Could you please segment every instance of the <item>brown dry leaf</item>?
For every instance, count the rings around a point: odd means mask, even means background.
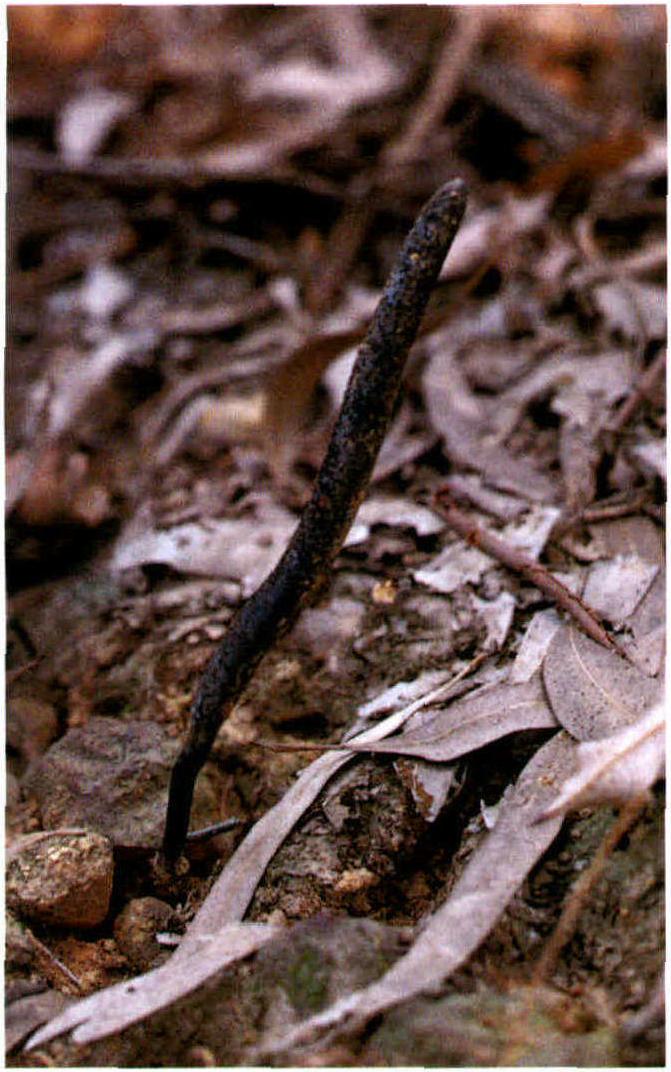
[[[9,8],[9,41],[11,53],[16,57],[40,62],[46,67],[52,64],[64,65],[85,63],[97,51],[122,13],[122,9],[117,5],[83,6],[72,7],[65,5],[19,5]]]
[[[558,833],[562,820],[557,817],[537,823],[537,816],[558,785],[564,782],[574,763],[575,745],[565,733],[559,733],[540,749],[522,772],[515,787],[502,801],[495,826],[472,856],[445,904],[430,918],[413,946],[378,982],[345,998],[281,1036],[268,1039],[255,1056],[268,1056],[281,1053],[312,1040],[316,1034],[346,1023],[347,1028],[360,1026],[373,1016],[392,1006],[439,985],[470,956],[491,930],[530,870]]]
[[[632,723],[657,700],[660,682],[645,675],[636,667],[614,652],[599,645],[570,624],[564,626],[554,637],[543,666],[543,680],[550,705],[559,723],[580,741],[600,739]]]
[[[539,673],[528,682],[516,685],[501,684],[485,685],[474,693],[441,709],[429,708],[414,716],[411,725],[405,732],[387,740],[362,744],[356,738],[345,746],[353,751],[399,754],[421,758],[434,762],[445,762],[474,751],[495,740],[519,730],[556,728],[557,722],[545,698]]]
[[[358,343],[361,337],[361,330],[346,330],[335,334],[316,335],[297,347],[281,365],[269,375],[266,394],[266,416],[263,434],[269,463],[280,478],[286,475],[300,447],[297,437],[307,422],[315,390],[325,370],[331,362],[345,351]]]
[[[578,771],[568,779],[555,801],[540,815],[543,819],[590,806],[607,803],[621,803],[639,796],[652,786],[664,774],[665,748],[665,707],[659,704],[631,726],[601,739],[580,744],[576,751]]]
[[[560,158],[537,171],[526,186],[530,194],[537,194],[543,191],[558,191],[571,180],[578,177],[584,181],[585,177],[595,178],[603,174],[608,175],[639,155],[645,146],[644,136],[638,131],[631,128],[627,128],[602,137],[590,140],[565,154]]]

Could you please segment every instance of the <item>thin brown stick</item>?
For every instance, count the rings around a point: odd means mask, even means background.
[[[646,500],[646,492],[642,493],[618,502],[596,502],[582,510],[576,519],[587,523],[597,523],[602,521],[616,519],[639,512],[644,507]]]
[[[457,11],[457,24],[454,32],[444,43],[425,92],[414,111],[409,122],[396,141],[392,142],[385,154],[383,160],[385,167],[390,168],[409,164],[420,156],[429,135],[436,128],[458,92],[464,72],[468,66],[481,38],[488,14],[485,8],[463,8]]]
[[[649,794],[646,792],[633,798],[624,805],[617,819],[606,833],[591,863],[575,883],[564,905],[560,918],[535,967],[532,981],[533,985],[539,985],[550,976],[555,969],[560,952],[571,938],[575,930],[579,916],[594,886],[601,876],[610,856],[624,835],[635,825],[649,801]]]
[[[435,498],[436,507],[451,527],[470,544],[499,561],[512,570],[523,576],[552,599],[557,605],[571,615],[580,629],[599,644],[625,657],[624,653],[606,631],[598,615],[578,596],[573,593],[544,567],[523,551],[509,544],[478,524],[454,505],[449,495],[439,491]]]
[[[607,426],[610,431],[621,431],[629,422],[637,410],[648,398],[660,377],[664,373],[666,362],[666,349],[662,349],[641,376],[637,384]]]
[[[37,951],[43,955],[64,977],[82,993],[84,992],[85,988],[82,982],[74,972],[69,968],[42,942],[29,930],[28,934]]]

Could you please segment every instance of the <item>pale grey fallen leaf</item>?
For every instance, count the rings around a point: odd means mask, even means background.
[[[429,823],[435,821],[447,802],[455,797],[463,784],[463,778],[459,773],[460,764],[435,763],[420,759],[403,758],[396,760],[394,766],[403,783],[409,789],[418,812]]]
[[[667,478],[667,458],[666,441],[662,439],[653,439],[646,442],[632,446],[629,450],[629,455],[635,459],[645,476],[656,476],[666,482]]]
[[[502,591],[494,600],[483,600],[476,596],[471,597],[477,618],[485,625],[486,634],[483,646],[483,650],[494,651],[500,649],[503,645],[511,628],[516,607],[515,597],[510,592]]]
[[[663,705],[659,704],[629,727],[603,738],[578,744],[576,751],[578,770],[566,782],[558,796],[542,814],[541,819],[562,814],[584,807],[607,803],[621,803],[640,795],[652,786],[664,774],[665,756],[665,713]]]
[[[563,351],[559,354],[550,356],[497,398],[493,432],[500,443],[515,429],[525,410],[534,400],[550,393],[554,395],[553,404],[562,409],[562,396],[579,394],[600,398],[603,406],[609,406],[626,394],[630,387],[633,375],[631,355],[624,349],[597,354],[580,352],[571,354]]]
[[[37,993],[29,994],[10,1002],[5,1008],[5,1052],[9,1052],[15,1048],[37,1028],[42,1024],[58,1015],[74,1001],[73,997],[49,988]]]
[[[419,583],[443,593],[448,594],[468,583],[477,584],[485,572],[493,566],[493,560],[478,549],[469,546],[460,540],[447,546],[442,552],[421,568],[412,571],[413,578]]]
[[[565,510],[568,515],[579,512],[594,500],[597,486],[597,470],[602,454],[602,448],[599,440],[600,424],[597,419],[585,424],[578,421],[572,416],[562,421],[559,436],[559,460],[564,488]]]
[[[501,531],[500,536],[506,542],[537,559],[543,551],[554,526],[561,515],[561,511],[555,507],[535,505],[531,507],[522,518],[509,523]]]
[[[385,740],[362,742],[360,738],[347,742],[346,747],[352,750],[413,756],[436,762],[445,762],[466,754],[513,732],[530,729],[557,728],[557,722],[545,698],[539,674],[530,681],[517,685],[501,684],[485,685],[470,695],[436,710],[434,706],[414,715],[412,724],[401,734]]]
[[[480,509],[491,515],[504,521],[509,521],[517,517],[528,509],[528,504],[518,497],[493,490],[485,486],[479,477],[472,475],[455,474],[447,478],[444,485],[458,498],[463,497]]]
[[[377,718],[381,715],[397,708],[401,705],[407,705],[450,680],[444,671],[437,670],[424,672],[412,680],[398,682],[386,689],[358,708],[357,713],[358,717],[364,719]]]
[[[629,279],[619,279],[594,287],[593,294],[598,308],[611,330],[636,341],[642,334],[645,340],[653,338],[665,338],[667,320],[666,311],[666,293],[663,287],[640,282]]]
[[[157,334],[150,329],[113,333],[87,354],[70,358],[66,364],[60,364],[54,371],[54,389],[49,404],[49,435],[56,438],[76,426],[80,418],[98,394],[109,382],[118,369],[150,352],[156,344]]]
[[[26,1049],[31,1050],[68,1031],[73,1031],[73,1040],[78,1043],[92,1042],[131,1025],[193,991],[215,972],[253,953],[283,929],[277,925],[231,922],[206,939],[191,945],[189,955],[183,958],[176,972],[175,956],[164,965],[136,978],[116,984],[76,1002],[33,1035]]]
[[[119,120],[130,114],[137,106],[137,99],[133,95],[100,87],[86,90],[78,94],[65,103],[58,117],[56,128],[56,140],[60,153],[69,164],[82,164],[87,162],[101,146]]]
[[[442,593],[448,594],[468,583],[477,584],[485,572],[497,565],[495,560],[478,549],[470,546],[463,540],[458,540],[447,547],[421,568],[413,571],[415,581]],[[503,527],[499,535],[502,540],[535,558],[539,557],[561,512],[553,507],[533,505],[522,518],[510,522]]]
[[[133,294],[133,287],[129,275],[114,266],[103,263],[95,263],[88,268],[84,278],[76,293],[77,303],[83,312],[93,320],[107,320],[127,304]]]
[[[649,589],[659,571],[659,565],[648,563],[637,555],[616,555],[608,560],[597,561],[589,569],[582,597],[596,612],[613,624],[619,625],[632,614]]]
[[[168,565],[181,572],[191,575],[234,578],[241,582],[243,597],[250,595],[275,565],[282,553],[296,525],[296,517],[273,502],[259,503],[253,516],[227,520],[208,520],[177,525],[165,530],[150,527],[139,517],[128,525],[120,535],[114,549],[113,568],[121,570],[153,563]]]
[[[562,620],[554,608],[549,608],[534,614],[526,629],[510,671],[509,684],[521,684],[529,681],[540,668],[549,646],[555,634],[562,624]]]
[[[31,1041],[32,1048],[76,1027],[75,1040],[81,1042],[98,1039],[132,1024],[190,992],[221,968],[254,950],[264,938],[264,932],[251,930],[249,925],[239,923],[269,862],[290,831],[332,776],[354,756],[345,750],[322,755],[301,773],[289,791],[251,830],[231,858],[189,927],[179,947],[168,962],[159,968],[77,1002],[67,1013],[46,1025]],[[444,693],[459,680],[460,674],[357,736],[360,742],[375,740],[398,729],[414,712]]]
[[[469,388],[454,354],[455,338],[450,324],[450,333],[438,332],[425,342],[430,356],[422,378],[423,393],[431,425],[443,439],[449,456],[453,462],[481,473],[487,482],[501,490],[511,492],[529,501],[548,502],[556,499],[557,489],[554,481],[534,467],[528,458],[514,455],[499,443],[493,442],[491,422],[481,402]]]
[[[632,723],[656,701],[660,683],[647,676],[617,653],[598,644],[571,624],[566,624],[554,637],[543,665],[543,678],[548,700],[559,723],[580,741],[600,739]]]
[[[489,255],[491,250],[504,240],[509,243],[522,236],[536,231],[543,223],[548,204],[548,195],[544,193],[533,197],[511,198],[494,209],[484,208],[469,214],[457,233],[449,258],[441,271],[440,280],[471,274]]]
[[[636,554],[647,562],[662,564],[664,560],[664,541],[659,529],[651,519],[640,515],[636,515],[600,522],[588,526],[592,539],[600,544],[603,558],[609,558],[619,554]]]
[[[445,522],[435,513],[426,507],[415,503],[409,498],[374,496],[363,503],[358,512],[345,542],[345,546],[355,545],[368,539],[372,527],[378,524],[412,529],[420,536],[433,535],[445,529]]]
[[[665,569],[662,567],[650,588],[633,613],[626,621],[626,632],[621,639],[621,645],[635,664],[646,674],[653,677],[660,673],[664,659],[666,635],[666,586]]]
[[[575,743],[561,731],[541,748],[523,770],[514,789],[502,803],[495,827],[473,854],[445,904],[431,917],[408,953],[399,959],[381,979],[364,989],[353,993],[279,1037],[269,1037],[254,1055],[258,1058],[286,1052],[311,1040],[322,1031],[346,1023],[348,1028],[356,1026],[394,1005],[438,986],[469,957],[491,931],[529,871],[552,842],[561,827],[562,820],[559,816],[537,823],[537,816],[569,775],[575,763]]]

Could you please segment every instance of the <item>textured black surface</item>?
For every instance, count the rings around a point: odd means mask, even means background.
[[[439,189],[421,211],[406,240],[389,279],[355,363],[339,415],[311,497],[290,542],[277,566],[234,616],[225,637],[206,668],[193,707],[189,735],[172,772],[163,848],[167,859],[175,859],[184,847],[196,777],[209,753],[219,728],[252,676],[256,666],[281,635],[291,628],[300,612],[326,576],[332,562],[341,547],[364,494],[393,413],[408,352],[414,340],[432,290],[463,215],[467,198],[465,184],[456,178]]]

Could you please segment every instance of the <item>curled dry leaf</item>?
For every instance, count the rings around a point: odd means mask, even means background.
[[[619,803],[637,797],[648,789],[663,775],[665,758],[665,708],[660,703],[632,725],[599,740],[582,743],[576,749],[578,770],[565,784],[561,792],[549,808],[541,814],[542,819],[566,813],[582,807],[605,803]]]
[[[565,733],[559,733],[543,746],[524,769],[514,789],[502,803],[496,825],[472,856],[447,901],[429,920],[412,948],[376,983],[345,998],[281,1036],[268,1039],[257,1057],[285,1052],[309,1041],[318,1033],[348,1021],[347,1028],[357,1026],[389,1007],[439,985],[470,956],[491,930],[530,870],[558,833],[562,819],[556,817],[537,822],[537,815],[556,787],[564,781],[574,761],[575,745]]]
[[[656,701],[659,690],[659,681],[646,676],[636,667],[614,652],[601,646],[571,625],[565,625],[554,637],[543,666],[543,680],[550,705],[559,723],[580,741],[593,740],[604,737],[632,723]]]

